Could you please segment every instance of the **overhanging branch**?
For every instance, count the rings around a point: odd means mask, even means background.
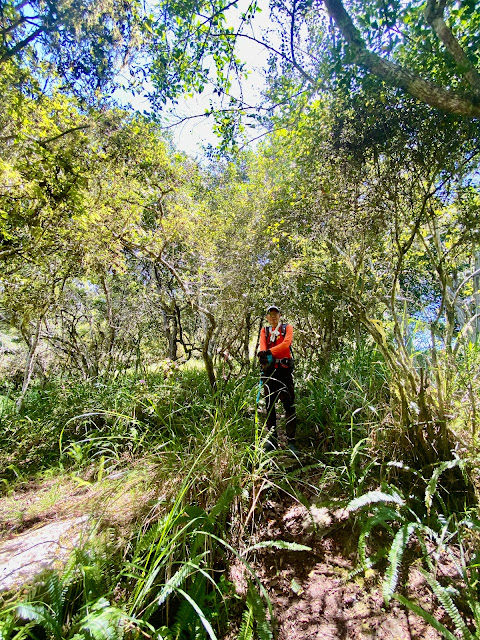
[[[417,74],[368,50],[360,33],[353,23],[340,0],[324,0],[325,6],[330,16],[353,51],[356,63],[380,78],[390,85],[403,89],[408,93],[422,102],[440,110],[453,114],[475,118],[480,118],[480,103],[475,97],[471,98],[467,95],[461,95],[447,89],[431,81],[425,80]]]

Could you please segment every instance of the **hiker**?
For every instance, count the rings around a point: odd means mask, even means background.
[[[274,304],[267,307],[266,316],[267,322],[271,325],[261,329],[258,357],[262,371],[261,378],[264,387],[267,415],[266,425],[269,431],[269,438],[265,447],[268,452],[277,448],[278,444],[275,403],[280,399],[285,409],[286,423],[286,432],[289,450],[294,454],[298,453],[295,445],[296,419],[293,376],[293,359],[290,347],[293,335],[293,327],[288,324],[281,324],[281,310]]]

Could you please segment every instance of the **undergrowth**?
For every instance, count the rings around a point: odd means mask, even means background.
[[[126,376],[107,381],[54,379],[27,392],[22,412],[16,412],[13,395],[2,407],[0,455],[4,491],[8,492],[37,473],[64,473],[99,485],[118,469],[126,474],[135,461],[147,459],[152,470],[145,489],[145,504],[113,546],[80,550],[70,561],[63,575],[50,575],[21,602],[13,593],[0,614],[0,639],[42,638],[153,638],[167,640],[217,639],[235,624],[239,640],[272,638],[273,611],[267,594],[250,564],[248,537],[261,513],[259,506],[269,493],[281,492],[309,507],[313,501],[348,506],[360,529],[358,551],[362,568],[385,567],[384,595],[387,606],[394,597],[435,626],[430,613],[408,598],[401,580],[402,566],[414,541],[419,546],[425,580],[450,617],[452,630],[465,639],[478,630],[478,561],[471,542],[480,531],[472,503],[453,497],[448,473],[455,467],[464,471],[466,480],[473,460],[446,461],[430,469],[418,470],[389,459],[377,435],[391,419],[387,378],[382,360],[373,348],[339,354],[327,373],[321,369],[297,373],[298,441],[304,452],[300,462],[286,467],[282,451],[265,454],[264,416],[257,404],[258,376],[254,373],[235,380],[219,378],[218,390],[212,394],[203,369],[174,370],[172,375],[148,374],[141,378]],[[244,565],[249,587],[244,597],[237,596],[224,571],[233,558]],[[458,569],[459,583],[444,585],[432,558],[443,552],[450,556]],[[371,542],[382,528],[389,542],[371,549]],[[273,541],[280,548],[298,548],[288,542]]]

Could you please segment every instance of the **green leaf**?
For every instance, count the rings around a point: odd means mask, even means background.
[[[428,484],[425,493],[425,504],[427,508],[427,512],[429,515],[434,495],[437,487],[438,481],[441,475],[445,470],[455,468],[453,467],[462,466],[468,461],[464,459],[454,459],[456,460],[446,461],[442,462],[434,471]]]
[[[451,596],[446,587],[443,587],[432,574],[424,570],[420,570],[432,589],[432,590],[452,620],[457,630],[460,631],[464,640],[474,640],[474,636],[470,632],[457,607],[453,601]]]
[[[23,603],[17,606],[17,615],[21,618],[34,621],[41,626],[48,632],[54,635],[58,640],[62,640],[62,632],[61,623],[53,617],[43,604]]]
[[[211,640],[218,640],[210,624],[201,608],[199,606],[186,592],[179,588],[175,590],[182,595],[189,603],[193,608],[199,617],[201,622],[208,634]]]
[[[347,506],[347,510],[351,511],[355,511],[368,505],[381,502],[386,503],[392,502],[400,506],[404,506],[405,502],[403,498],[398,494],[390,494],[380,491],[371,491],[351,501]]]
[[[440,622],[424,609],[410,600],[399,594],[394,594],[393,598],[422,618],[444,637],[447,640],[458,640],[458,638],[452,633]]]
[[[286,541],[279,540],[277,541],[266,541],[258,543],[246,549],[246,553],[259,549],[264,548],[274,548],[292,551],[312,551],[311,547],[297,543],[288,542]]]
[[[405,550],[411,535],[420,525],[414,522],[403,525],[397,533],[393,541],[389,554],[389,565],[386,572],[383,584],[383,596],[386,604],[388,604],[396,588],[398,581],[400,564]]]

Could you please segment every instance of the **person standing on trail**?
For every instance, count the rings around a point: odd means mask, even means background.
[[[261,378],[264,387],[267,415],[266,425],[269,431],[269,438],[266,445],[266,450],[270,451],[277,448],[278,442],[275,405],[277,400],[281,401],[285,410],[288,448],[294,454],[298,453],[295,442],[296,428],[296,416],[293,375],[293,359],[291,349],[293,333],[293,327],[289,324],[281,324],[281,310],[274,304],[267,307],[266,318],[269,325],[261,329],[258,357],[262,371]]]

